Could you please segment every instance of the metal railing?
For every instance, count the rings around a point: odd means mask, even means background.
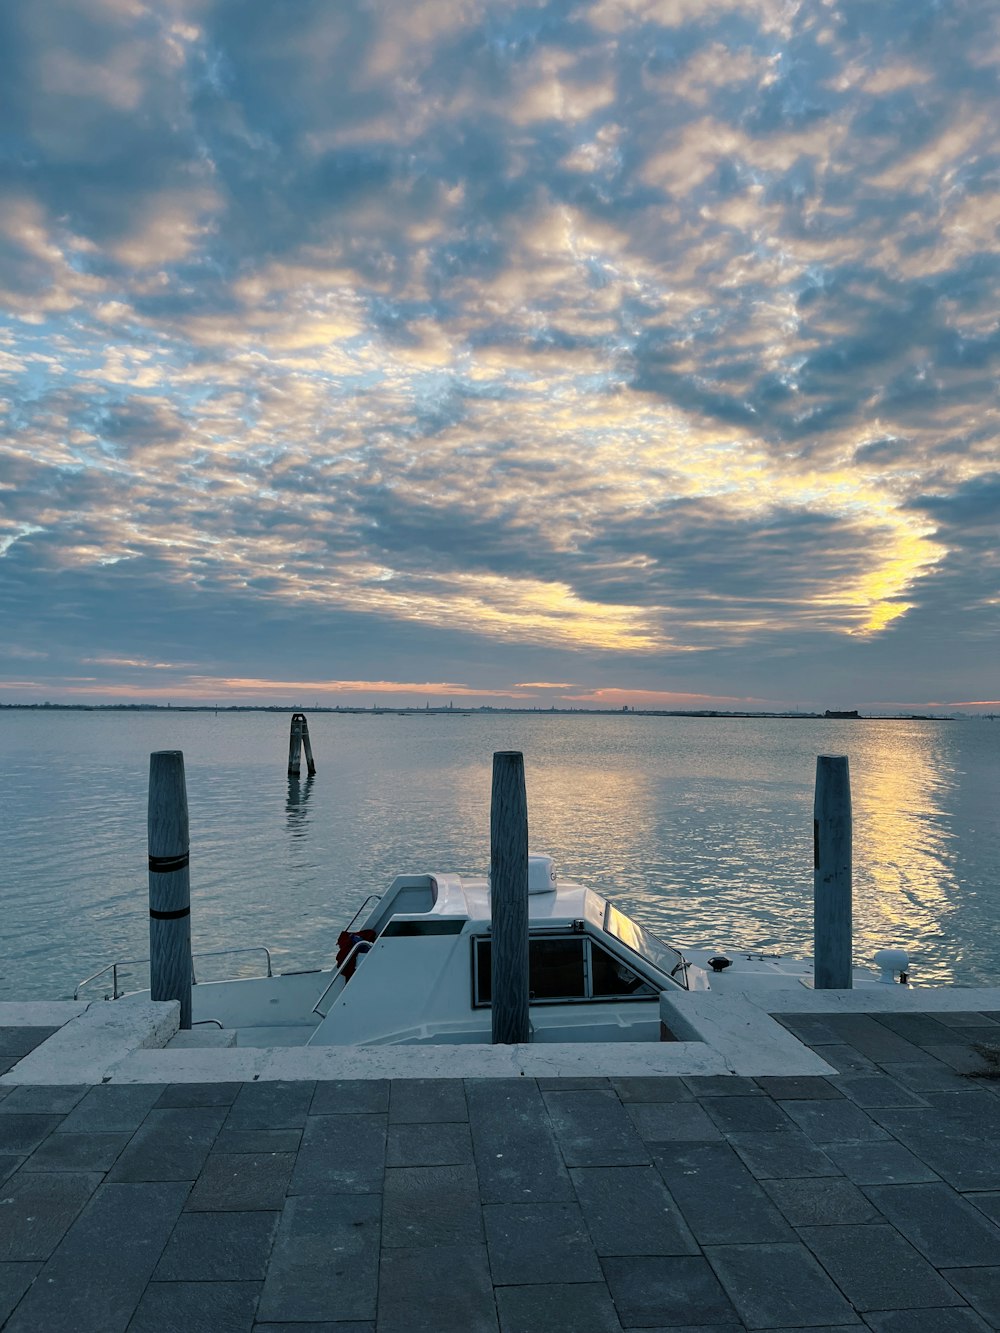
[[[81,991],[87,986],[111,972],[112,989],[110,994],[105,994],[104,998],[117,1000],[125,995],[125,991],[119,989],[119,970],[149,964],[149,958],[134,960],[120,960],[107,965],[78,983],[74,991],[73,1000],[79,999]],[[201,952],[192,956],[192,985],[198,984],[193,965],[195,959],[261,952],[266,956],[266,978],[273,977],[271,954],[267,946],[244,946],[235,948]]]
[[[340,964],[336,968],[330,981],[318,999],[312,1011],[324,1019],[329,1010],[323,1011],[321,1007],[328,994],[353,959],[357,961],[372,948],[371,942],[366,940],[359,940],[351,949]]]

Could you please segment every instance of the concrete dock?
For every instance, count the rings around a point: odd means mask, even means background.
[[[13,1333],[459,1333],[597,1333],[871,1328],[876,1333],[969,1333],[1000,1328],[1000,1082],[990,1052],[1000,1048],[1000,1008],[960,1010],[953,999],[946,1010],[895,1012],[784,1012],[776,1019],[830,1074],[428,1078],[254,1079],[159,1082],[18,1082],[60,1030],[60,1023],[0,1026],[0,1323]]]

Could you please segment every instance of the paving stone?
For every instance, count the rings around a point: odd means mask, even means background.
[[[259,1322],[340,1321],[374,1319],[376,1311],[381,1200],[373,1195],[312,1195],[289,1199],[282,1213],[257,1314]],[[447,1292],[451,1279],[446,1270],[435,1269],[432,1278]],[[426,1264],[427,1251],[420,1251],[421,1261]]]
[[[236,1130],[283,1129],[304,1127],[316,1086],[314,1082],[276,1082],[245,1083],[233,1103],[226,1121],[226,1128]]]
[[[946,1044],[954,1040],[951,1026],[928,1014],[881,1014],[877,1016],[878,1023],[909,1042],[916,1045]]]
[[[689,1325],[659,1325],[655,1327],[646,1325],[638,1326],[642,1333],[741,1333],[745,1326],[738,1320],[734,1310],[732,1317],[733,1322],[724,1324]],[[860,1326],[856,1325],[852,1326],[852,1333],[859,1333]],[[837,1333],[837,1330],[827,1329],[824,1333]],[[794,1330],[783,1330],[782,1333],[795,1333]],[[692,1317],[692,1312],[687,1312],[686,1317]],[[625,1332],[630,1333],[630,1329]]]
[[[866,1324],[876,1333],[989,1333],[989,1326],[972,1310],[966,1307],[953,1307],[922,1310],[889,1311],[871,1312],[865,1315]]]
[[[472,1165],[412,1167],[386,1170],[383,1197],[382,1248],[443,1246],[481,1243],[484,1239],[476,1173]]]
[[[97,1173],[28,1174],[21,1171],[4,1183],[0,1209],[0,1261],[41,1261],[48,1258],[91,1196],[101,1183],[102,1177]]]
[[[376,1327],[374,1321],[355,1321],[341,1322],[335,1323],[328,1322],[288,1323],[255,1323],[254,1328],[255,1333],[375,1333]]]
[[[1000,1267],[996,1266],[976,1268],[944,1269],[941,1275],[948,1280],[986,1321],[994,1329],[1000,1328]]]
[[[632,1076],[612,1079],[612,1085],[622,1102],[669,1102],[693,1100],[693,1094],[680,1077],[664,1076]]]
[[[70,1229],[10,1318],[4,1333],[81,1333],[85,1330],[98,1330],[102,1333],[124,1333],[183,1206],[189,1185],[175,1182],[105,1184],[101,1186]]]
[[[936,1014],[935,1018],[945,1026],[962,1028],[972,1026],[992,1027],[1000,1026],[1000,1015],[977,1011],[952,1011]]]
[[[13,1064],[23,1058],[49,1037],[59,1030],[57,1027],[2,1027],[0,1031],[0,1056]]]
[[[109,1084],[92,1087],[58,1127],[58,1133],[109,1133],[134,1132],[164,1091],[164,1085],[120,1084]]]
[[[386,1114],[389,1106],[389,1079],[355,1080],[329,1080],[317,1082],[309,1111],[309,1115],[348,1114]]]
[[[930,1055],[964,1075],[989,1073],[994,1067],[971,1044],[954,1044],[927,1046],[924,1050]]]
[[[797,1323],[809,1327],[850,1323],[854,1318],[854,1311],[810,1252],[798,1241],[787,1243],[718,1246],[706,1248],[706,1255],[734,1307],[749,1329],[772,1329]]]
[[[258,1282],[154,1282],[149,1284],[128,1327],[128,1333],[250,1333],[262,1284]]]
[[[289,1153],[257,1154],[232,1154],[210,1153],[186,1204],[187,1211],[273,1211],[282,1208],[295,1156]]]
[[[12,1113],[0,1115],[0,1153],[16,1155],[22,1155],[31,1152],[62,1123],[63,1116],[38,1113]]]
[[[809,1100],[832,1099],[843,1096],[842,1092],[827,1079],[822,1077],[807,1077],[763,1076],[754,1080],[768,1095],[776,1100]]]
[[[818,1179],[789,1179],[764,1182],[764,1189],[792,1226],[860,1223],[877,1219],[878,1213],[871,1203],[852,1182],[840,1178],[822,1178]]]
[[[150,1111],[117,1160],[111,1172],[111,1180],[120,1181],[195,1180],[204,1165],[227,1113],[224,1107],[154,1109]]]
[[[570,1173],[594,1247],[600,1256],[641,1255],[693,1255],[699,1252],[697,1244],[656,1169],[651,1166],[574,1168]]]
[[[156,1108],[231,1107],[244,1084],[237,1082],[220,1082],[218,1083],[183,1083],[167,1085],[155,1104]]]
[[[382,1115],[346,1115],[310,1116],[306,1125],[289,1186],[289,1194],[340,1193],[371,1194],[381,1189],[385,1164],[386,1144],[386,1117]]]
[[[663,1144],[671,1142],[702,1142],[721,1141],[723,1136],[715,1122],[697,1101],[686,1103],[628,1103],[625,1109],[633,1124],[644,1142],[648,1144]],[[767,1099],[761,1097],[761,1104],[767,1104]]]
[[[962,1303],[956,1293],[892,1226],[880,1224],[804,1227],[798,1233],[857,1311],[943,1307]]]
[[[670,1193],[699,1244],[716,1244],[790,1240],[792,1236],[789,1226],[730,1146],[726,1143],[669,1145],[657,1152],[655,1163]]]
[[[842,1041],[876,1063],[893,1062],[917,1062],[927,1058],[923,1048],[899,1036],[874,1018],[863,1014],[837,1014],[826,1016],[827,1024]]]
[[[862,1110],[845,1099],[840,1100],[794,1101],[782,1104],[790,1117],[795,1121],[807,1136],[820,1145],[841,1142],[868,1142],[888,1139],[886,1131]]]
[[[924,1095],[927,1103],[942,1113],[947,1122],[986,1138],[1000,1139],[1000,1102],[982,1089],[974,1087],[970,1090],[961,1092],[929,1092]]]
[[[987,1266],[1000,1260],[1000,1229],[946,1184],[938,1182],[868,1187],[865,1192],[891,1224],[932,1263],[939,1268]]]
[[[94,1133],[74,1134],[51,1134],[25,1161],[23,1169],[28,1172],[52,1171],[56,1172],[71,1171],[107,1173],[132,1137],[128,1132],[111,1134]]]
[[[468,1080],[466,1088],[474,1152],[482,1201],[491,1203],[506,1202],[572,1200],[574,1196],[540,1092],[530,1080]]]
[[[330,1322],[258,1323],[254,1324],[254,1333],[376,1333],[375,1321],[355,1321],[341,1322],[335,1323]]]
[[[983,1192],[969,1195],[967,1200],[996,1223],[1000,1223],[1000,1192]]]
[[[908,1148],[930,1168],[959,1191],[1000,1189],[1000,1152],[985,1150],[982,1135],[948,1118],[935,1108],[886,1108],[870,1110],[870,1115],[890,1130],[895,1138]]]
[[[717,1126],[727,1135],[732,1133],[775,1132],[790,1130],[794,1127],[782,1108],[769,1098],[758,1093],[755,1097],[732,1096],[711,1098],[705,1104],[705,1110]]]
[[[841,1073],[880,1073],[880,1065],[861,1053],[854,1047],[845,1043],[838,1043],[816,1047],[817,1052],[825,1062]]]
[[[862,1144],[828,1144],[824,1150],[848,1179],[860,1185],[874,1185],[923,1182],[940,1179],[929,1167],[901,1144],[891,1140],[884,1143]]]
[[[41,1268],[41,1263],[11,1262],[0,1264],[0,1327],[6,1320],[29,1287]]]
[[[269,1153],[296,1153],[301,1143],[303,1130],[297,1129],[263,1130],[232,1130],[223,1126],[215,1142],[214,1152],[225,1154],[241,1154],[246,1153],[263,1155]]]
[[[847,1074],[837,1076],[834,1082],[847,1098],[861,1108],[928,1105],[922,1096],[885,1074]]]
[[[543,1094],[555,1135],[567,1166],[605,1166],[649,1163],[649,1152],[637,1132],[629,1113],[637,1109],[649,1110],[649,1104],[630,1106],[626,1112],[614,1091],[609,1089],[560,1092],[547,1092]],[[671,1104],[671,1110],[687,1111],[697,1108],[681,1104]]]
[[[23,1154],[3,1153],[0,1156],[0,1182],[4,1181],[17,1170],[28,1160]]]
[[[685,1076],[683,1081],[696,1098],[733,1097],[743,1097],[749,1095],[760,1096],[761,1090],[753,1078],[731,1075],[704,1075],[702,1076]]]
[[[389,1125],[388,1131],[386,1165],[391,1167],[472,1164],[474,1160],[470,1128],[467,1123],[452,1123],[440,1122],[427,1125],[406,1123]]]
[[[554,1076],[552,1077],[539,1077],[534,1080],[541,1091],[560,1090],[564,1091],[603,1088],[609,1088],[611,1084],[610,1078],[598,1076]]]
[[[834,1016],[803,1014],[774,1014],[775,1020],[805,1044],[812,1047],[833,1044],[843,1044],[843,1038],[834,1031],[827,1018]]]
[[[19,1113],[36,1113],[66,1115],[81,1100],[88,1090],[88,1085],[39,1085],[33,1086],[23,1085],[9,1089],[9,1093],[0,1103],[0,1114]]]
[[[602,1259],[602,1267],[622,1325],[627,1329],[658,1325],[669,1327],[672,1319],[689,1323],[692,1317],[703,1319],[706,1324],[734,1324],[739,1322],[738,1316],[707,1260],[701,1257],[665,1257],[631,1256]]]
[[[380,1268],[378,1303],[378,1333],[498,1333],[496,1307],[485,1245],[421,1249],[385,1250]]]
[[[501,1333],[621,1333],[622,1328],[606,1285],[602,1281],[598,1283],[550,1283],[545,1285],[500,1287],[496,1293]]]
[[[828,1155],[798,1129],[773,1133],[735,1134],[729,1136],[729,1142],[757,1179],[821,1177],[838,1175],[838,1170]]]
[[[931,1091],[967,1090],[968,1080],[947,1064],[936,1061],[917,1064],[897,1063],[887,1063],[882,1067],[885,1073],[900,1083],[920,1093]]]
[[[557,1276],[564,1282],[600,1282],[603,1276],[579,1204],[573,1203],[538,1203],[485,1205],[482,1211],[493,1283],[497,1286],[541,1284]]]
[[[264,1281],[280,1213],[262,1212],[186,1213],[181,1215],[153,1275],[153,1280],[160,1282],[243,1282]]]
[[[463,1122],[469,1119],[465,1084],[460,1079],[404,1079],[392,1081],[389,1104],[389,1123],[412,1123]]]

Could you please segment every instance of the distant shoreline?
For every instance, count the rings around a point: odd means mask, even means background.
[[[825,713],[790,711],[782,712],[703,710],[671,710],[631,708],[603,709],[544,707],[522,708],[483,705],[474,707],[316,706],[306,709],[296,705],[234,705],[228,704],[180,705],[143,703],[137,704],[118,704],[0,703],[0,710],[39,711],[214,713],[268,713],[289,714],[295,712],[368,716],[438,716],[517,715],[572,716],[659,717],[769,720],[878,721],[955,721],[955,715],[933,715],[912,713],[866,714],[829,710]],[[970,714],[966,717],[992,718],[992,714]]]

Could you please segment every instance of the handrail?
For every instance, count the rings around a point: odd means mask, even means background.
[[[380,894],[373,893],[368,895],[359,907],[345,929],[346,933],[352,931],[358,919],[370,903],[381,901],[382,895]]]
[[[110,998],[116,1000],[123,997],[125,992],[118,990],[118,969],[142,965],[150,962],[149,958],[131,960],[119,960],[107,965],[87,978],[79,982],[75,988],[73,998],[77,1000],[82,989],[110,971],[112,975],[112,994]],[[222,950],[204,951],[192,955],[192,959],[218,956],[225,956],[253,952],[264,952],[266,959],[266,978],[273,978],[271,951],[265,946],[241,946]],[[197,984],[192,965],[192,984]]]
[[[352,959],[356,960],[371,949],[371,941],[358,940],[352,947],[341,963],[335,968],[333,976],[314,1006],[312,1012],[319,1014],[321,1018],[325,1018],[326,1014],[320,1008],[327,995]]]

